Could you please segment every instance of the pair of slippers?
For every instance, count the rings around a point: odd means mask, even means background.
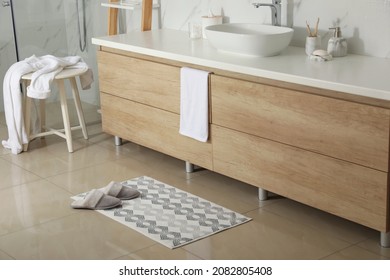
[[[122,204],[122,200],[128,200],[136,198],[140,195],[140,191],[122,185],[121,183],[112,181],[105,187],[98,189],[94,189],[87,193],[84,199],[78,200],[71,203],[71,207],[75,209],[80,209],[103,210],[108,209],[120,206]]]

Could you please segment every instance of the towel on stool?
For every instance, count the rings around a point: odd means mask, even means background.
[[[88,69],[88,65],[78,56],[57,57],[50,55],[46,55],[41,57],[37,57],[34,55],[24,60],[24,62],[28,64],[32,67],[34,72],[31,77],[31,82],[27,89],[27,95],[32,98],[41,99],[45,99],[49,97],[51,93],[51,84],[56,75],[60,72],[65,68],[71,68]]]
[[[186,136],[190,137],[202,142],[207,142],[209,130],[208,119],[208,89],[209,87],[208,82],[209,72],[183,67],[181,70],[181,86],[180,93],[181,91],[180,108],[180,128],[179,133]]]
[[[80,75],[79,79],[80,81],[81,88],[84,90],[90,89],[91,87],[91,85],[94,80],[93,75],[93,71],[89,68],[84,74]]]
[[[56,74],[68,67],[89,69],[87,65],[80,56],[70,56],[60,58],[50,55],[39,57],[34,55],[24,60],[14,63],[8,70],[4,76],[3,89],[4,107],[9,139],[1,142],[5,148],[10,149],[13,154],[17,154],[23,151],[23,144],[28,144],[28,137],[25,130],[22,106],[22,93],[20,87],[20,81],[22,76],[28,73],[34,72],[32,76],[31,83],[27,90],[27,96],[34,98],[43,99],[49,97],[50,93],[50,85]],[[87,76],[83,88],[88,86],[93,80],[92,76]],[[92,75],[88,71],[84,74]]]
[[[17,154],[21,152],[23,148],[22,145],[28,143],[28,137],[25,131],[23,113],[23,106],[22,95],[20,87],[20,80],[23,75],[32,71],[31,66],[25,63],[15,63],[9,68],[4,77],[3,88],[4,109],[9,139],[1,142],[5,149],[10,149],[13,154]]]

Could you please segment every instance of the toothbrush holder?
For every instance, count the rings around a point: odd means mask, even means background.
[[[318,34],[317,36],[313,37],[310,36],[306,37],[305,50],[306,53],[309,57],[315,50],[320,49],[321,49],[321,38]]]

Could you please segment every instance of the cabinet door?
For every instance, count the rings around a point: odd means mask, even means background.
[[[387,173],[347,162],[265,139],[214,125],[212,125],[214,171],[218,172],[253,185],[334,214],[383,232],[388,231],[386,214],[388,194],[387,189]]]
[[[205,143],[197,141],[179,134],[179,124],[180,120],[179,115],[163,110],[107,94],[101,92],[101,103],[103,130],[109,134],[116,135],[125,139],[139,144],[172,156],[192,163],[211,170],[212,168],[212,152],[211,143]]]
[[[390,114],[388,109],[380,108],[296,91],[213,75],[211,79],[212,99],[212,123],[301,148],[387,172],[389,157],[389,132]]]
[[[165,110],[176,113],[180,113],[180,69],[177,67],[149,61],[111,53],[99,51],[98,56],[99,74],[100,90],[107,93]]]

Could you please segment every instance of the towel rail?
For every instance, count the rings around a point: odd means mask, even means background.
[[[118,10],[121,6],[118,2],[120,1],[116,0],[109,0],[108,5],[102,5],[109,7],[108,16],[108,35],[114,35],[118,34],[118,30],[117,26],[118,22]],[[146,31],[151,30],[152,24],[152,16],[153,4],[153,0],[143,0],[142,3],[141,29],[141,31]],[[127,6],[123,6],[124,8]]]

